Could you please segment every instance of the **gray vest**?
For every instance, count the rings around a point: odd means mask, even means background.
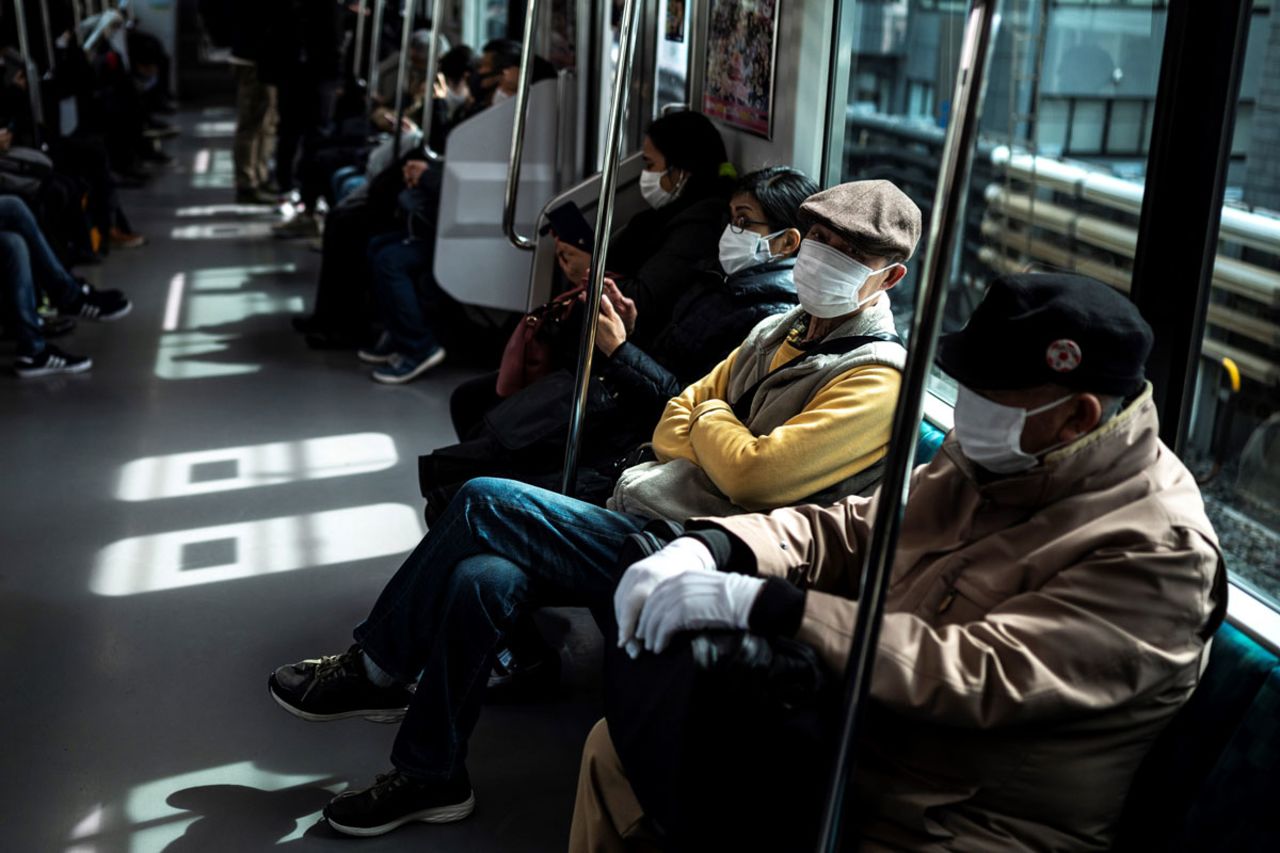
[[[747,512],[724,496],[701,468],[687,460],[678,459],[665,463],[647,462],[624,471],[609,502],[609,508],[652,518],[664,518],[679,521],[698,516],[726,516]],[[906,350],[892,342],[875,342],[842,354],[821,354],[787,364],[761,384],[743,424],[756,436],[766,435],[806,409],[817,392],[848,370],[862,365],[879,364],[903,370]],[[732,403],[769,373],[770,364],[804,309],[798,307],[784,314],[766,318],[749,333],[736,357],[730,373],[727,398]],[[888,298],[882,295],[877,301],[829,333],[824,340],[867,335],[874,332],[895,332]],[[883,460],[807,498],[798,503],[832,503],[844,497],[868,492],[880,482]]]

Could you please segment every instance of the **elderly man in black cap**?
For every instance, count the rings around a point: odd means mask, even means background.
[[[888,592],[871,693],[875,707],[854,778],[860,850],[1106,850],[1134,773],[1152,741],[1194,689],[1225,606],[1225,570],[1195,480],[1158,436],[1157,413],[1143,373],[1152,333],[1130,301],[1098,281],[1071,275],[1015,275],[996,280],[964,329],[942,339],[938,364],[960,383],[954,430],[932,462],[915,470]],[[807,643],[834,672],[845,666],[857,607],[856,592],[877,498],[692,522],[689,534],[626,570],[615,595],[619,643],[662,654],[676,633],[695,628],[743,629]],[[637,722],[617,717],[617,750],[604,721],[588,737],[570,848],[574,851],[651,850],[655,835],[643,812],[670,807],[655,791],[653,769],[671,765],[630,748]],[[817,801],[825,774],[795,773],[760,784],[732,803],[735,814],[707,815],[725,849],[757,849],[760,810],[798,788]],[[708,564],[735,577],[747,606],[726,608],[700,594]],[[722,785],[740,784],[740,774],[722,768]],[[749,757],[766,733],[737,749]],[[717,786],[700,779],[693,786],[704,794]]]
[[[627,536],[641,531],[651,517],[681,521],[694,514],[741,512],[819,498],[829,501],[875,486],[887,447],[905,351],[894,333],[887,292],[901,279],[921,231],[920,211],[907,196],[886,180],[844,184],[810,197],[801,209],[813,222],[794,270],[800,308],[762,321],[731,356],[669,405],[655,436],[658,461],[614,492],[626,511],[613,511],[514,481],[474,478],[461,489],[380,595],[348,653],[279,667],[269,679],[270,695],[287,711],[310,721],[357,717],[388,721],[405,717],[391,755],[396,769],[368,789],[338,796],[325,811],[328,820],[339,832],[375,836],[412,821],[447,822],[470,815],[474,802],[465,764],[467,743],[478,716],[496,645],[522,612],[539,605],[587,605],[606,611],[619,574],[619,552]],[[709,570],[702,576],[713,584],[736,579]],[[718,593],[732,597],[743,587],[730,584]]]

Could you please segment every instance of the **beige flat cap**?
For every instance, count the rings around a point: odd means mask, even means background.
[[[868,180],[842,184],[812,195],[801,205],[801,214],[827,226],[856,243],[870,243],[892,249],[906,258],[913,254],[921,233],[921,212],[914,202],[894,184],[885,180]]]

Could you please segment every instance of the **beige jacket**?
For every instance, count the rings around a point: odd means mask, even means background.
[[[1225,570],[1194,479],[1159,438],[1150,389],[1105,426],[1051,455],[1034,471],[983,483],[950,437],[934,462],[915,471],[890,585],[857,776],[864,849],[963,850],[1101,850],[1107,847],[1133,774],[1153,739],[1192,692],[1208,655],[1206,636],[1225,608]],[[855,600],[875,497],[850,499],[830,507],[808,506],[716,521],[751,546],[761,575],[783,576],[809,589],[799,638],[817,648],[832,667],[843,669],[857,606]]]

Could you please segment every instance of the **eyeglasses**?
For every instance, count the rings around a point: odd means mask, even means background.
[[[743,216],[735,219],[731,220],[729,226],[733,233],[738,234],[744,233],[748,227],[755,226],[763,226],[768,227],[769,223],[764,221],[750,220]]]

